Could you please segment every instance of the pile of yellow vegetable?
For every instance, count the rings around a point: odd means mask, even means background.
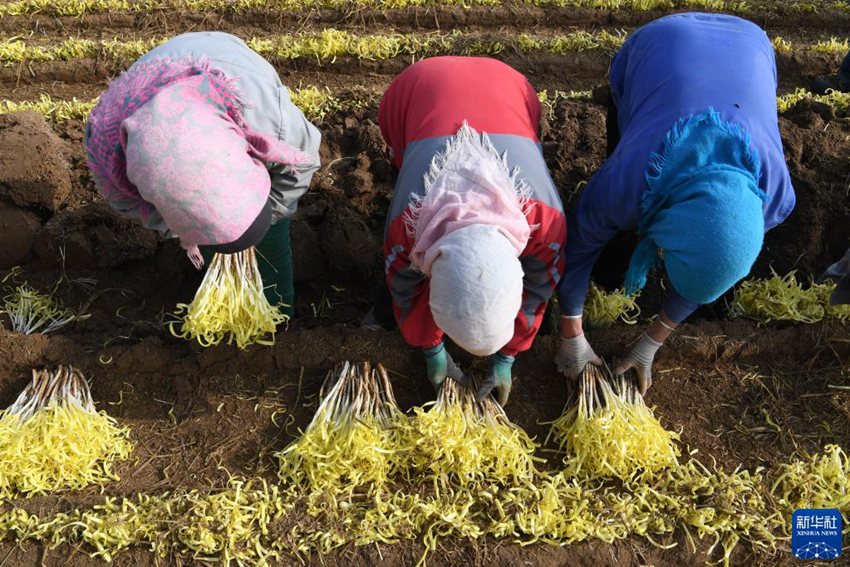
[[[91,545],[93,554],[108,560],[131,546],[147,546],[161,555],[174,552],[186,553],[201,561],[220,561],[252,565],[274,563],[293,553],[326,552],[341,545],[418,539],[430,553],[446,538],[491,536],[521,542],[569,543],[593,538],[609,542],[636,534],[661,547],[673,546],[657,539],[681,530],[695,551],[697,538],[712,541],[708,554],[728,564],[739,541],[772,554],[786,532],[789,512],[798,507],[836,507],[850,514],[850,461],[838,446],[828,446],[825,453],[779,467],[769,483],[762,470],[729,472],[702,463],[679,447],[678,435],[664,429],[636,391],[634,376],[612,376],[607,367],[589,366],[579,383],[577,403],[553,424],[552,435],[565,453],[562,470],[550,471],[536,454],[539,447],[524,431],[509,422],[501,407],[491,399],[475,402],[474,387],[446,381],[436,401],[405,416],[397,406],[387,372],[380,366],[345,364],[328,373],[316,415],[301,437],[277,454],[282,485],[234,478],[220,491],[185,491],[120,499],[109,498],[91,508],[39,518],[19,509],[0,509],[0,538]],[[7,428],[9,414],[29,421],[42,410],[31,399],[42,399],[55,390],[78,392],[80,375],[69,369],[58,378],[37,380],[0,421]],[[0,461],[21,448],[0,447]],[[86,438],[87,433],[61,442],[67,447]],[[56,489],[41,481],[33,493]],[[6,486],[4,495],[23,491],[19,486]],[[112,445],[126,444],[126,431]],[[43,439],[30,439],[29,446],[37,448]],[[86,389],[80,404],[91,405]],[[104,480],[95,476],[75,486]]]
[[[397,428],[404,416],[397,406],[386,371],[380,364],[374,369],[368,362],[355,366],[346,361],[341,367],[330,371],[322,388],[322,401],[313,419],[301,437],[277,454],[281,479],[313,490],[315,495],[336,499],[342,494],[351,495],[361,486],[383,486],[388,483],[393,471],[393,455],[397,448],[399,434]]]
[[[3,299],[3,303],[0,307],[0,314],[4,314],[9,318],[12,331],[28,334],[36,333],[47,334],[55,331],[72,322],[87,319],[88,315],[78,315],[71,310],[62,306],[53,296],[40,293],[26,284],[22,284],[10,289]]]
[[[650,477],[660,470],[677,465],[680,452],[676,442],[679,436],[664,429],[644,402],[633,381],[623,376],[612,378],[609,368],[588,365],[580,380],[578,402],[553,423],[550,435],[566,453],[565,464],[568,475],[577,477],[631,479],[640,480]]]
[[[111,468],[114,462],[128,458],[132,450],[129,440],[129,430],[118,426],[113,418],[95,409],[87,381],[77,368],[60,366],[54,371],[33,371],[33,379],[10,407],[0,413],[0,498],[24,495],[44,494],[64,488],[80,489],[93,484],[101,484],[118,478]]]
[[[756,547],[774,550],[777,542],[772,530],[777,519],[761,489],[762,481],[760,472],[736,471],[730,474],[716,467],[703,465],[692,455],[684,462],[680,462],[679,435],[664,429],[644,402],[636,388],[634,376],[612,376],[607,366],[600,368],[589,364],[579,383],[578,403],[553,423],[551,434],[566,452],[563,475],[574,480],[584,496],[598,512],[597,520],[608,526],[611,531],[590,534],[608,540],[633,534],[644,536],[654,542],[652,535],[671,533],[680,527],[696,549],[691,530],[700,538],[708,536],[715,539],[709,554],[720,544],[723,548],[723,561],[728,564],[733,549],[742,538]],[[613,522],[619,522],[617,528],[610,528]]]
[[[191,304],[178,304],[176,315],[183,320],[171,322],[169,326],[171,333],[178,337],[190,340],[195,339],[205,347],[220,344],[226,337],[228,345],[234,343],[242,350],[253,344],[274,345],[274,334],[278,325],[285,323],[288,319],[277,307],[270,304],[263,292],[263,283],[260,275],[254,247],[244,251],[233,254],[215,254]]]
[[[135,547],[147,547],[163,558],[171,552],[187,553],[200,562],[218,561],[226,565],[268,565],[280,562],[285,544],[273,530],[289,509],[278,488],[260,479],[247,479],[232,478],[223,490],[183,490],[156,495],[141,494],[121,499],[109,497],[90,508],[58,513],[48,517],[40,518],[21,509],[0,512],[0,535],[13,536],[19,541],[41,541],[53,546],[63,543],[75,545],[87,544],[95,550],[90,555],[112,561],[121,551]]]
[[[365,543],[422,537],[427,551],[435,548],[439,538],[451,535],[477,537],[501,527],[504,535],[514,532],[507,510],[520,507],[523,494],[531,489],[537,479],[535,445],[524,431],[510,423],[499,405],[490,399],[477,403],[472,389],[447,379],[436,402],[424,408],[415,408],[412,416],[405,416],[397,407],[386,371],[379,365],[374,370],[367,364],[354,366],[347,363],[330,373],[323,388],[323,398],[315,417],[302,436],[279,454],[281,479],[308,491],[306,511],[318,520],[315,526],[300,524],[292,529],[291,538],[300,542],[300,551],[328,550],[348,542]]]
[[[618,319],[627,324],[632,325],[636,323],[640,310],[636,302],[637,295],[627,296],[622,288],[609,293],[604,291],[591,281],[584,308],[583,319],[587,326],[599,328],[612,326]]]
[[[830,306],[829,299],[836,285],[832,283],[819,284],[811,283],[806,289],[799,283],[793,271],[784,276],[780,276],[774,273],[772,277],[767,279],[753,279],[742,282],[735,291],[729,310],[731,316],[743,316],[765,322],[776,321],[791,321],[803,323],[818,323],[826,317],[837,319],[845,323],[850,320],[850,306],[844,305]]]

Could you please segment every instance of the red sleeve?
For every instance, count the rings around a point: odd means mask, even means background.
[[[386,265],[386,282],[392,297],[393,310],[398,325],[406,342],[414,347],[427,348],[435,346],[442,341],[444,335],[434,321],[429,302],[429,283],[426,276],[410,267],[409,254],[412,245],[403,220],[409,211],[405,212],[389,224],[384,244],[384,254]]]
[[[516,318],[514,336],[500,351],[504,354],[513,356],[530,348],[539,330],[549,300],[560,279],[565,263],[563,251],[567,233],[566,221],[563,213],[539,201],[535,201],[527,216],[530,225],[540,224],[539,228],[533,231],[530,239],[520,258],[524,272],[524,289],[522,306]]]

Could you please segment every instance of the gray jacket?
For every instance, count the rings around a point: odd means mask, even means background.
[[[295,174],[287,166],[275,165],[268,169],[272,180],[270,198],[273,214],[272,222],[292,217],[296,211],[298,199],[308,190],[312,176],[320,166],[319,151],[321,133],[291,101],[288,90],[282,83],[275,69],[262,57],[251,49],[240,39],[230,34],[219,32],[193,32],[180,35],[155,48],[140,58],[138,63],[159,57],[183,58],[188,57],[208,59],[213,67],[219,69],[236,82],[248,106],[243,111],[244,118],[253,129],[276,138],[303,151],[314,158],[312,165],[300,168]],[[167,226],[155,227],[164,234],[168,234]]]

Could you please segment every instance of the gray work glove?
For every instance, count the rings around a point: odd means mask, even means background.
[[[584,334],[578,336],[569,338],[561,337],[559,347],[555,357],[555,362],[559,372],[571,379],[576,379],[584,371],[586,364],[592,364],[598,366],[604,365],[601,358],[596,355]]]
[[[623,374],[629,369],[634,368],[638,376],[639,387],[641,395],[645,395],[652,383],[652,364],[657,351],[663,344],[655,340],[645,332],[626,357],[620,362],[614,371],[615,375]]]

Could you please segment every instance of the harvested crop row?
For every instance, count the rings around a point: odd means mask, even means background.
[[[290,99],[304,113],[308,120],[319,123],[327,116],[339,111],[358,109],[377,104],[377,100],[368,96],[361,99],[336,96],[327,88],[323,89],[313,86],[290,89]],[[86,120],[90,111],[97,103],[97,99],[82,101],[76,99],[68,100],[56,100],[48,95],[41,95],[38,100],[18,102],[8,100],[0,101],[0,114],[24,111],[32,111],[40,113],[50,120],[57,122],[63,122],[69,120]],[[538,93],[541,102],[551,113],[558,100],[590,100],[591,91],[555,91],[551,94],[544,90]]]
[[[804,100],[811,100],[828,105],[835,110],[841,112],[847,112],[850,107],[850,93],[846,93],[830,90],[824,95],[819,95],[812,93],[805,89],[801,88],[797,88],[794,92],[779,96],[777,102],[777,106],[780,113],[785,112],[792,108],[798,103]]]
[[[419,57],[439,55],[494,55],[507,52],[564,54],[599,49],[613,51],[620,47],[627,36],[626,30],[604,30],[589,32],[582,30],[554,36],[534,36],[524,33],[514,37],[495,37],[491,35],[467,34],[457,30],[447,34],[381,34],[357,35],[350,32],[330,28],[317,33],[250,38],[246,40],[249,46],[263,56],[287,60],[314,59],[324,62],[332,61],[339,57],[356,57],[363,60],[387,60],[403,55]],[[0,40],[0,62],[9,65],[22,62],[71,61],[88,58],[106,59],[118,62],[126,62],[139,57],[166,40],[157,38],[131,41],[111,40],[95,40],[70,38],[55,45],[38,45],[16,38]],[[809,45],[797,45],[796,50],[838,53],[848,51],[848,40],[832,39]],[[778,44],[783,50],[792,48],[789,42],[779,37]]]
[[[122,0],[16,0],[0,6],[0,16],[20,16],[34,14],[44,14],[56,16],[81,16],[87,14],[109,12],[113,13],[126,12],[138,13],[167,10],[189,10],[209,12],[236,13],[254,10],[285,10],[289,11],[308,10],[378,9],[382,10],[412,8],[410,7],[459,6],[465,7],[511,5],[518,3],[511,0],[357,0],[353,2],[346,0],[143,0],[136,1]],[[616,10],[625,9],[638,11],[669,10],[688,7],[731,12],[745,13],[750,9],[745,1],[707,0],[523,0],[522,3],[542,7],[584,7],[605,10]]]
[[[536,37],[528,34],[494,39],[490,36],[467,34],[457,31],[447,34],[383,34],[361,35],[329,28],[317,33],[248,38],[245,42],[262,56],[287,60],[314,59],[325,62],[347,56],[367,60],[383,60],[405,55],[420,57],[445,54],[466,55],[494,55],[510,49],[522,52],[548,52],[557,54],[596,49],[616,49],[624,42],[626,31],[610,31],[587,32],[582,30],[550,37]],[[117,40],[94,40],[70,38],[55,45],[35,45],[17,38],[0,40],[0,62],[9,65],[25,61],[30,62],[71,61],[87,58],[107,59],[118,62],[125,62],[139,57],[166,39],[152,39],[125,41]]]

